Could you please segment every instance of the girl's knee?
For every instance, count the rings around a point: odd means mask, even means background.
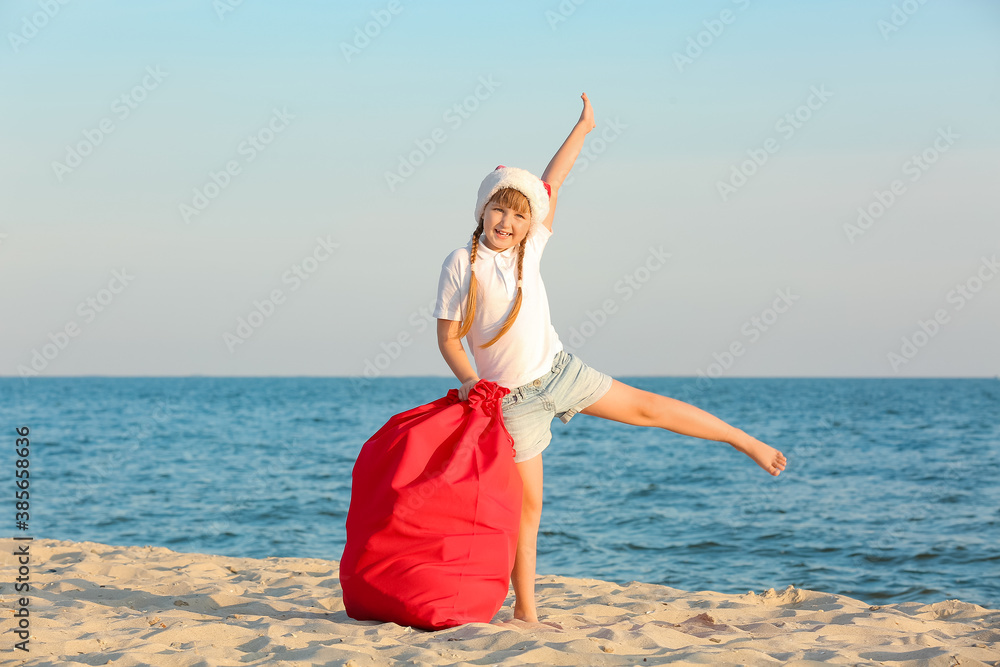
[[[542,509],[543,478],[542,455],[540,454],[532,459],[516,464],[522,480],[522,523],[527,522],[539,523]]]
[[[542,495],[542,490],[540,485],[536,488],[531,484],[525,484],[523,488],[521,511],[522,522],[526,521],[533,522],[537,524],[540,520],[542,509],[543,500]]]
[[[525,522],[539,524],[542,512],[542,503],[541,498],[530,498],[526,495],[522,498],[521,515],[521,520],[523,524]]]

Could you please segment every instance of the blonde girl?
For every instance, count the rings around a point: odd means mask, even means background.
[[[515,562],[511,576],[515,594],[514,619],[538,624],[534,590],[537,536],[542,509],[543,471],[541,454],[551,440],[551,421],[556,416],[565,424],[578,413],[640,426],[656,427],[703,439],[724,442],[748,456],[772,476],[785,469],[786,459],[781,452],[691,404],[629,386],[584,364],[576,355],[566,352],[551,323],[547,297],[540,273],[540,257],[552,233],[552,222],[560,189],[583,145],[585,135],[595,127],[591,105],[585,92],[580,118],[539,179],[523,169],[500,165],[484,179],[478,194],[474,218],[478,224],[468,244],[449,253],[442,266],[435,309],[439,348],[446,362],[461,383],[459,398],[466,401],[469,391],[482,377],[512,390],[502,401],[504,422],[514,441],[516,465],[523,481],[522,513]],[[477,366],[473,370],[461,342],[466,338]]]

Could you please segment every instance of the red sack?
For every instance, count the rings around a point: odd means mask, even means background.
[[[347,538],[339,573],[347,615],[356,620],[378,620],[427,629],[439,629],[472,622],[490,622],[507,597],[519,530],[523,486],[513,459],[513,441],[502,422],[501,400],[510,389],[482,379],[470,391],[467,402],[458,400],[458,389],[451,389],[445,397],[394,416],[364,444],[353,469],[351,501],[346,523]]]

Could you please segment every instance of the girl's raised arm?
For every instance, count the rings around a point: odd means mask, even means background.
[[[582,98],[584,106],[580,118],[567,138],[550,161],[541,178],[544,182],[548,183],[551,189],[549,213],[543,223],[550,231],[557,201],[558,190],[569,173],[579,154],[584,142],[584,136],[595,127],[592,108],[586,93],[582,93]]]

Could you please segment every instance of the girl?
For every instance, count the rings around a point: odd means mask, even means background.
[[[523,482],[523,503],[515,562],[511,577],[515,594],[514,619],[538,624],[534,592],[537,535],[542,507],[543,472],[541,451],[550,443],[553,416],[566,423],[578,412],[634,425],[657,427],[708,440],[725,442],[747,455],[773,476],[785,469],[786,459],[782,453],[693,405],[626,385],[586,365],[575,355],[566,352],[551,323],[547,297],[540,273],[540,257],[552,233],[552,221],[560,188],[580,152],[586,134],[595,127],[591,105],[583,93],[583,110],[577,123],[539,179],[525,170],[501,165],[485,178],[479,190],[475,213],[478,225],[468,245],[452,252],[443,263],[434,315],[438,320],[438,343],[443,357],[460,382],[459,399],[466,400],[470,390],[482,377],[512,390],[502,401],[504,423],[514,441],[516,464]],[[472,369],[460,339],[467,337],[477,368]]]

